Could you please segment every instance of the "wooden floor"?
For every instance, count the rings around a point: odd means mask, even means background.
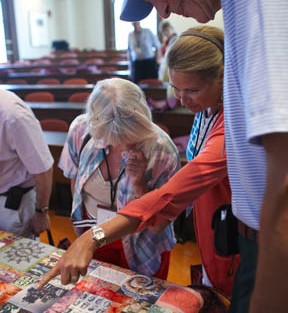
[[[190,277],[190,264],[199,264],[201,261],[199,251],[197,245],[191,241],[187,241],[183,244],[177,243],[173,250],[171,255],[169,272],[167,280],[185,286],[191,284]],[[70,223],[69,218],[55,215],[54,210],[50,210],[51,231],[56,246],[60,240],[66,237],[71,241],[75,240],[76,236]],[[48,239],[46,233],[44,233],[39,237],[42,242],[48,243]]]

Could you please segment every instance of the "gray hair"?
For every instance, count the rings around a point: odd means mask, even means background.
[[[145,144],[146,141],[154,140],[156,135],[153,126],[151,112],[147,104],[143,91],[135,84],[127,80],[119,78],[111,78],[97,82],[87,102],[87,112],[89,131],[94,139],[101,140],[107,145],[115,146],[121,144],[135,144],[140,143]]]

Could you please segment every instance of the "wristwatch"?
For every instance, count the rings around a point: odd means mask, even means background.
[[[50,207],[46,206],[41,208],[37,208],[34,210],[38,213],[44,213],[48,211],[50,209],[48,208]]]
[[[97,243],[97,248],[104,246],[107,242],[107,240],[105,236],[105,234],[102,228],[97,226],[94,226],[90,229],[92,229],[92,236],[93,240]]]

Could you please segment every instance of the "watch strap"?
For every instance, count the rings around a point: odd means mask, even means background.
[[[50,207],[46,206],[41,208],[37,208],[34,210],[38,213],[44,213],[48,211],[50,209],[48,208]]]

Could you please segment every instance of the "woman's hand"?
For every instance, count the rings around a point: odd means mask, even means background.
[[[144,153],[141,151],[134,150],[130,150],[129,153],[129,157],[126,164],[125,170],[126,174],[130,177],[130,180],[133,186],[135,195],[137,197],[139,197],[146,193],[148,189],[145,180],[145,172],[147,168],[147,160],[145,157]]]
[[[76,239],[66,252],[57,263],[55,267],[50,270],[40,281],[37,288],[41,288],[57,275],[61,275],[61,282],[64,286],[70,283],[76,283],[80,277],[80,275],[86,275],[88,266],[91,260],[96,249],[96,244],[92,237],[92,232],[90,228],[89,230],[84,233],[80,237]]]

